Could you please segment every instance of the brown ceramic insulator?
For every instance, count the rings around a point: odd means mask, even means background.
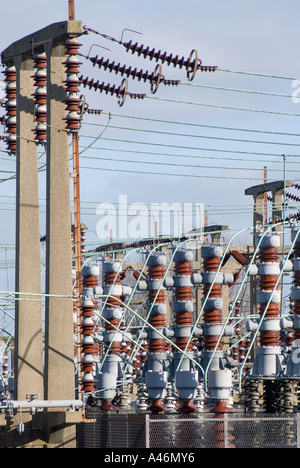
[[[120,321],[119,319],[113,319],[108,322],[110,323],[106,323],[106,326],[105,327],[107,331],[114,331],[119,327]]]
[[[45,69],[47,66],[47,57],[45,52],[38,52],[34,57],[35,64],[35,68],[40,68]]]
[[[207,350],[211,351],[214,350],[217,343],[219,337],[217,336],[204,336],[204,349]],[[216,349],[217,350],[219,351],[222,350],[222,342],[220,341]]]
[[[149,321],[149,322],[153,327],[158,328],[163,328],[165,325],[165,316],[163,315],[158,315],[154,316],[150,316]]]
[[[70,55],[78,55],[79,51],[79,48],[83,45],[78,42],[77,38],[69,38],[66,42],[65,44],[66,48],[66,53]]]
[[[175,320],[176,325],[181,326],[192,326],[192,314],[189,312],[184,312],[186,313],[178,314],[176,315]]]
[[[15,152],[17,147],[16,130],[16,74],[16,70],[15,66],[8,66],[4,72],[5,76],[6,88],[6,101],[5,105],[6,111],[6,120],[5,118],[6,134],[7,132],[9,137],[5,138],[7,146],[8,151]]]
[[[93,342],[91,343],[83,343],[81,344],[82,352],[85,354],[94,354],[94,345],[95,343]]]
[[[275,331],[263,331],[265,332],[261,332],[260,339],[260,345],[262,346],[275,347],[279,346],[279,333]]]
[[[182,401],[182,404],[180,408],[179,409],[179,413],[184,414],[191,414],[196,412],[197,410],[195,406],[194,405],[192,400],[188,400],[186,401]]]
[[[300,340],[300,329],[294,329],[294,335],[293,339],[296,340]]]
[[[75,111],[79,112],[79,110],[81,102],[80,98],[76,95],[78,94],[72,92],[68,95],[64,102],[67,104],[66,110],[71,111]]]
[[[203,260],[203,271],[209,272],[210,271],[217,271],[220,264],[221,259],[216,257],[212,257],[214,258],[204,259]]]
[[[83,373],[89,373],[94,372],[94,363],[92,362],[87,363],[83,362],[80,364],[82,365],[82,369]]]
[[[116,410],[116,406],[113,405],[111,400],[105,400],[102,404],[100,408],[101,408],[102,411],[111,411]]]
[[[92,288],[98,285],[98,280],[97,276],[83,276],[83,286],[87,288]]]
[[[260,289],[263,290],[271,290],[271,292],[274,288],[278,279],[278,276],[274,275],[264,275],[260,276]]]
[[[40,87],[36,88],[36,89],[34,94],[33,94],[36,106],[37,105],[46,105],[47,103],[47,93],[45,87]]]
[[[149,340],[149,349],[150,353],[164,353],[165,351],[165,340],[163,339],[151,339],[153,340]]]
[[[66,84],[66,89],[68,93],[75,93],[79,92],[79,90],[80,80],[76,74],[69,74],[67,78],[64,83]]]
[[[148,295],[148,299],[150,303],[153,303],[155,300],[155,303],[164,303],[165,299],[165,292],[162,290],[157,293],[157,290],[151,290],[153,291],[149,291]],[[157,298],[156,296],[157,294]],[[156,301],[155,299],[156,297]]]
[[[204,317],[205,323],[221,323],[222,321],[222,311],[220,310],[204,310]]]
[[[121,343],[119,342],[115,342],[111,341],[113,342],[107,342],[105,343],[107,347],[110,347],[110,352],[109,350],[108,354],[116,354],[114,353],[120,354],[121,352]]]
[[[108,308],[117,308],[122,306],[121,299],[119,301],[118,299],[113,297],[108,297],[107,300],[106,304]]]
[[[35,140],[39,143],[45,143],[47,136],[47,128],[46,124],[47,120],[47,106],[46,108],[47,100],[47,73],[46,69],[47,65],[47,58],[45,52],[38,52],[34,57],[35,66],[34,64],[35,72],[33,77],[36,89],[34,95],[33,93],[35,104],[35,111],[34,113],[36,125],[34,130],[35,136]]]
[[[190,276],[192,273],[192,266],[191,262],[183,262],[181,263],[175,263],[174,271],[175,275],[182,276]]]
[[[180,301],[191,301],[192,299],[192,288],[188,287],[179,287],[181,288],[176,288],[175,295],[175,300]]]
[[[259,255],[259,258],[261,262],[272,262],[276,263],[278,259],[278,250],[275,246],[274,248],[269,248],[261,251]]]
[[[160,400],[155,400],[154,402],[153,400],[147,409],[149,411],[153,414],[161,413],[164,412],[165,408],[163,402]]]
[[[265,317],[268,318],[274,318],[278,317],[279,309],[279,304],[274,303],[270,303],[266,311],[266,313],[265,310],[267,303],[263,303],[259,304],[259,309],[261,317],[264,313],[265,313]]]
[[[148,268],[148,275],[150,278],[157,279],[161,279],[164,277],[165,271],[165,267],[163,266],[153,266],[149,267]]]
[[[82,311],[81,315],[87,317],[93,317],[94,313],[94,309],[93,305],[83,305],[82,307]]]
[[[187,77],[189,81],[192,81],[198,69],[202,72],[214,72],[217,68],[217,66],[202,66],[202,61],[198,57],[198,53],[195,49],[191,52],[188,59],[181,57],[180,59],[178,55],[174,56],[172,53],[168,55],[166,51],[162,52],[161,50],[157,51],[153,48],[152,51],[149,46],[140,45],[137,43],[134,44],[130,41],[123,44],[127,52],[131,50],[132,54],[136,53],[139,57],[141,55],[145,58],[147,57],[151,60],[160,61],[164,64],[171,65],[180,69],[183,67],[187,70]]]
[[[131,66],[127,67],[118,63],[112,62],[107,59],[105,60],[103,56],[100,60],[97,56],[90,59],[94,66],[97,64],[99,68],[104,68],[104,70],[108,70],[110,72],[120,73],[122,77],[124,74],[127,78],[132,77],[132,79],[138,78],[136,79],[139,81],[143,80],[144,82],[149,81],[152,83],[165,79],[161,75],[156,73],[156,71],[152,72],[142,70],[142,69],[138,71],[137,68],[132,68]],[[167,84],[169,83],[164,83]]]
[[[116,273],[112,272],[114,273],[105,273],[104,276],[104,281],[106,285],[113,284],[117,285],[121,283],[120,273],[116,275]]]
[[[7,81],[6,88],[5,87],[6,98],[9,99],[16,99],[17,95],[17,92],[16,81]]]
[[[64,63],[66,70],[67,77],[64,82],[66,86],[66,90],[68,94],[65,101],[67,105],[66,109],[67,111],[66,121],[67,123],[66,128],[71,132],[78,132],[80,125],[81,117],[80,106],[81,102],[77,95],[78,91],[79,93],[80,80],[78,76],[80,63],[77,57],[79,47],[82,45],[78,43],[77,38],[71,38],[66,41],[66,50],[67,58]]]
[[[16,81],[16,70],[15,66],[8,66],[3,72],[5,76],[5,81]]]
[[[86,336],[87,335],[92,335],[94,331],[94,325],[92,324],[84,324],[84,322],[81,326],[81,331],[82,335]]]
[[[204,296],[207,296],[208,294],[209,293],[209,296],[211,298],[220,298],[222,294],[222,285],[220,284],[215,284],[211,287],[211,284],[207,284],[204,284],[203,293],[204,291]],[[209,292],[210,288],[212,288],[211,289],[210,294]]]
[[[105,82],[100,83],[99,80],[95,82],[94,79],[89,80],[87,76],[85,79],[82,75],[79,79],[81,84],[85,87],[88,86],[90,90],[92,88],[96,91],[103,92],[106,94],[110,94],[111,96],[116,95],[123,98],[124,103],[124,99],[127,95],[133,99],[144,99],[146,95],[144,94],[131,93],[126,91],[122,84],[118,87],[109,83],[106,84]],[[122,104],[118,104],[121,106]],[[144,244],[147,245],[147,243]]]
[[[188,341],[190,339],[186,338],[176,338],[176,346],[180,348],[182,350],[186,350],[188,352],[192,352],[193,348],[193,344],[190,340],[189,344]],[[187,345],[188,342],[188,346]]]

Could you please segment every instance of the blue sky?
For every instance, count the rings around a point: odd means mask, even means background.
[[[132,40],[163,51],[188,57],[192,49],[197,49],[203,64],[219,66],[218,72],[207,74],[198,72],[193,82],[188,84],[185,71],[163,65],[163,73],[167,78],[182,80],[179,87],[160,86],[157,93],[152,97],[148,84],[128,79],[129,91],[147,93],[147,99],[140,101],[127,99],[123,107],[118,107],[116,98],[84,89],[83,92],[90,107],[103,109],[103,114],[98,117],[86,115],[82,125],[80,142],[82,151],[108,126],[101,138],[81,154],[81,174],[82,221],[88,225],[88,241],[96,246],[99,240],[96,234],[97,219],[96,206],[103,202],[117,203],[120,195],[127,195],[129,203],[203,203],[208,213],[208,222],[228,225],[230,229],[241,229],[252,224],[252,199],[244,195],[245,188],[263,181],[263,167],[267,166],[270,180],[283,178],[282,154],[287,154],[286,176],[296,181],[299,177],[299,127],[300,105],[292,102],[293,80],[300,77],[298,58],[299,15],[300,7],[298,1],[250,0],[238,1],[164,0],[147,2],[139,0],[100,2],[93,0],[75,0],[75,16],[86,26],[120,40],[123,29],[130,29],[143,34],[124,31],[124,40]],[[1,24],[1,51],[18,39],[55,22],[68,20],[68,0],[53,0],[47,4],[36,0],[17,0],[2,6]],[[91,33],[81,38],[83,55],[97,55],[140,69],[153,71],[156,63],[129,53],[121,45]],[[0,183],[1,224],[6,226],[0,234],[0,244],[14,244],[14,208],[15,181]],[[123,78],[91,66],[89,60],[83,59],[81,72],[86,76],[119,85]],[[45,195],[45,173],[41,172],[40,189],[42,206]],[[14,171],[14,162],[12,157],[10,161],[3,159],[2,168]],[[42,208],[41,219],[41,234],[45,234],[44,213]],[[1,158],[7,158],[6,153],[0,152]],[[294,202],[292,212],[299,208]]]

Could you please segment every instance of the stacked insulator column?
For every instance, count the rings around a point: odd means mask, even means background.
[[[161,253],[155,253],[150,256],[147,263],[148,269],[147,289],[148,289],[147,313],[149,323],[153,328],[149,327],[147,331],[148,341],[148,350],[150,354],[145,364],[146,385],[148,392],[149,399],[151,402],[148,409],[153,413],[158,413],[164,410],[163,398],[165,397],[168,378],[168,373],[164,368],[164,364],[166,360],[166,354],[165,339],[160,335],[164,333],[165,327],[165,317],[166,313],[165,294],[165,288],[162,283],[165,272],[166,260],[165,254]]]
[[[261,316],[265,314],[260,329],[260,343],[252,370],[252,374],[266,377],[275,376],[282,370],[281,363],[279,340],[280,322],[279,313],[280,297],[280,291],[278,291],[278,286],[274,289],[280,273],[280,269],[278,261],[278,249],[280,246],[280,235],[277,233],[267,233],[262,237],[259,252],[258,273],[260,277],[260,289],[257,293],[257,301],[259,305],[259,312]],[[262,235],[258,234],[258,241]]]
[[[187,355],[193,356],[193,343],[191,339],[191,335],[193,324],[193,313],[194,309],[193,294],[193,286],[191,281],[192,269],[192,264],[194,257],[192,250],[179,250],[174,257],[174,275],[173,275],[175,291],[175,296],[172,304],[175,326],[175,342],[176,346],[187,353]],[[196,411],[193,401],[198,383],[198,372],[192,367],[190,359],[185,355],[182,359],[182,354],[175,350],[172,365],[174,366],[176,386],[182,405],[179,412],[186,413],[191,413]],[[178,368],[179,362],[181,366]]]
[[[125,294],[128,294],[130,289],[122,286],[121,281],[120,262],[115,260],[103,262],[103,289],[104,295],[107,295],[105,308],[102,313],[104,329],[103,340],[107,351],[108,351],[102,366],[102,370],[99,374],[99,383],[98,387],[101,391],[100,398],[103,400],[101,409],[106,411],[116,409],[112,402],[116,395],[117,385],[117,379],[122,376],[121,342],[123,341],[122,333],[120,332],[121,322],[124,311],[120,302]]]
[[[204,317],[203,332],[204,337],[203,346],[200,363],[205,371],[209,365],[208,374],[208,390],[211,396],[215,401],[215,407],[213,411],[218,414],[229,412],[228,403],[231,397],[232,383],[232,379],[231,370],[224,369],[225,361],[224,354],[222,349],[223,345],[222,340],[218,340],[223,332],[222,317],[223,302],[222,297],[222,284],[233,284],[233,275],[222,273],[219,268],[224,249],[218,245],[205,245],[202,246],[201,251],[203,262],[202,280],[203,284]],[[232,327],[228,326],[224,331],[224,335],[232,337],[233,331]]]
[[[81,307],[82,309],[82,317],[81,328],[82,338],[81,342],[82,354],[81,364],[82,372],[82,388],[83,392],[90,392],[95,390],[95,385],[96,381],[94,377],[96,369],[95,368],[96,358],[94,353],[95,345],[93,336],[95,329],[95,311],[97,308],[97,300],[95,297],[97,293],[101,292],[98,288],[98,282],[99,268],[96,266],[82,268],[83,286],[83,292],[82,290],[83,299]]]
[[[219,267],[223,251],[222,247],[217,245],[203,245],[201,249],[201,253],[203,261],[202,271],[203,285],[203,296],[205,303],[204,309],[203,342],[203,349],[201,355],[201,365],[206,368],[209,360],[219,338],[222,327],[222,310],[223,306],[222,293],[223,274],[220,271],[215,279],[215,275]],[[211,368],[220,368],[219,359],[223,357],[222,348],[222,341],[219,341],[213,362],[211,364]],[[214,283],[212,287],[211,286],[214,280]]]
[[[7,148],[9,152],[14,153],[16,152],[17,144],[17,135],[16,137],[17,130],[17,126],[16,117],[17,113],[16,90],[16,67],[12,65],[6,68],[4,72],[5,76],[6,88],[5,87],[6,95],[6,100],[5,104],[6,112],[5,120],[6,132],[8,135],[6,138]]]
[[[79,71],[79,67],[81,63],[78,59],[79,52],[78,50],[81,45],[76,38],[71,38],[66,41],[66,50],[67,58],[64,63],[66,67],[67,78],[65,82],[67,88],[67,92],[66,105],[67,115],[66,120],[67,124],[66,128],[71,132],[77,133],[79,131],[81,118],[80,113],[80,99],[78,95],[79,90],[80,80],[78,76]]]
[[[34,64],[35,72],[33,76],[36,88],[34,93],[35,107],[35,118],[36,124],[34,132],[35,132],[35,138],[38,144],[44,144],[46,140],[47,136],[47,69],[47,58],[45,52],[39,52],[35,54],[34,58],[35,66]]]

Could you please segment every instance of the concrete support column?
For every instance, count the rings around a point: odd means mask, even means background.
[[[35,92],[33,77],[33,62],[29,57],[15,56],[15,63],[17,74],[17,126],[16,181],[16,292],[41,294],[40,236],[38,174],[37,145],[33,140],[34,118],[34,102],[31,96]],[[43,353],[42,330],[42,313],[41,296],[20,295],[16,295],[15,318],[15,387],[14,398],[18,400],[26,399],[26,394],[37,394],[43,399]]]
[[[66,77],[65,68],[62,64],[65,60],[65,47],[62,40],[45,44],[47,59],[47,94],[48,125],[47,140],[47,218],[46,235],[47,241],[46,260],[47,264],[46,275],[46,293],[50,295],[46,300],[46,358],[45,381],[45,399],[73,399],[75,394],[73,317],[72,286],[72,264],[71,231],[69,147],[68,135],[65,130],[66,104],[65,106],[66,90],[65,83]]]

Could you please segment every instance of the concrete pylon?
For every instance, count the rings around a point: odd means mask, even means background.
[[[35,394],[42,398],[44,392],[43,375],[42,309],[41,288],[40,239],[38,169],[37,146],[33,139],[33,124],[34,102],[32,96],[34,92],[34,85],[32,77],[33,65],[32,59],[27,56],[19,55],[14,59],[17,75],[17,123],[16,184],[16,292],[22,293],[16,296],[15,345],[15,381],[14,398],[22,400],[29,394]],[[35,296],[27,295],[34,292]]]
[[[66,96],[65,43],[68,38],[83,34],[82,22],[78,21],[66,21],[50,25],[12,44],[1,55],[3,65],[15,64],[17,72],[17,171],[16,238],[16,292],[21,294],[16,296],[16,346],[15,377],[16,385],[14,399],[25,400],[27,394],[37,394],[47,400],[74,400],[75,394],[73,311],[72,282],[71,213],[70,195],[69,140],[66,130]],[[37,152],[37,145],[34,139],[34,76],[33,54],[38,49],[45,49],[47,60],[47,138],[46,149],[47,153],[46,236],[46,301],[45,324],[45,362],[43,362],[40,245],[39,202]],[[74,424],[82,419],[80,415],[72,415],[64,411],[53,411],[48,409],[46,416],[47,430],[45,437],[49,444],[64,446],[74,444],[75,437]],[[25,437],[30,440],[31,434],[29,430]]]
[[[47,183],[46,206],[46,309],[45,392],[45,399],[69,399],[74,398],[74,348],[73,325],[72,274],[71,216],[70,201],[69,152],[69,144],[68,135],[65,129],[66,106],[65,104],[66,94],[64,82],[66,78],[65,69],[62,64],[65,59],[65,47],[61,40],[46,45],[47,63],[47,113],[48,117],[47,148]]]

